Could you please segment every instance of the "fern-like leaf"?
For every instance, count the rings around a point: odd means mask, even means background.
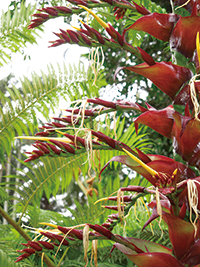
[[[0,266],[7,267],[24,267],[33,266],[26,263],[27,262],[21,263],[15,263],[14,260],[13,260],[9,257],[7,253],[6,253],[2,250],[0,250]]]
[[[97,90],[91,83],[84,69],[84,66],[80,64],[78,71],[73,68],[69,71],[64,65],[63,72],[60,69],[59,78],[54,68],[51,65],[47,75],[42,72],[41,77],[35,73],[32,74],[32,82],[25,77],[21,82],[22,92],[13,85],[12,89],[6,88],[8,89],[9,97],[0,92],[0,102],[3,104],[0,107],[0,146],[5,150],[8,155],[10,154],[11,144],[14,137],[23,133],[27,135],[29,130],[33,134],[34,129],[37,127],[37,116],[44,116],[47,120],[49,116],[49,108],[53,111],[57,106],[59,97],[68,98],[69,101],[73,101],[76,99],[86,97],[88,93],[90,97],[97,96]],[[82,95],[77,88],[81,88],[81,86],[85,80],[89,80],[88,87],[88,92]]]
[[[31,17],[31,13],[32,15],[36,7],[32,7],[30,4],[26,7],[25,4],[21,4],[20,9],[15,9],[13,16],[11,16],[11,11],[9,10],[6,12],[2,12],[2,14],[0,20],[1,21],[0,25],[0,66],[2,66],[6,63],[11,60],[11,54],[14,52],[20,51],[20,49],[25,47],[27,42],[28,43],[32,43],[30,44],[36,43],[36,36],[39,36],[38,35],[35,30],[32,31],[28,30],[27,25],[30,21]]]
[[[73,177],[78,175],[79,169],[76,167],[81,165],[84,161],[85,163],[86,158],[85,154],[81,154],[81,155],[69,158],[69,159],[58,157],[60,158],[44,158],[41,163],[36,166],[32,167],[31,164],[23,163],[28,167],[30,171],[20,170],[25,174],[18,177],[23,183],[20,182],[16,185],[16,182],[9,181],[9,184],[7,184],[7,188],[11,190],[15,190],[20,196],[18,200],[21,204],[23,208],[21,215],[21,219],[22,218],[29,204],[36,204],[38,207],[44,191],[48,199],[52,195],[56,196],[61,184],[63,190],[67,188]],[[9,177],[11,178],[14,176],[10,175]],[[13,187],[14,184],[16,187]],[[16,176],[13,177],[16,178]]]

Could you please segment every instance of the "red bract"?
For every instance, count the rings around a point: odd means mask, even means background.
[[[127,240],[138,247],[144,251],[140,253],[136,253],[134,250],[127,247],[126,246],[119,243],[115,243],[114,247],[116,247],[122,252],[133,262],[139,267],[145,267],[143,266],[151,267],[155,266],[155,262],[160,266],[170,267],[175,266],[184,266],[182,265],[176,265],[179,263],[172,255],[172,250],[168,248],[153,242],[143,240],[135,238],[129,237],[131,238],[127,238]]]
[[[193,110],[194,106],[192,102],[191,95],[190,85],[186,85],[178,94],[175,98],[174,100],[174,104],[177,105],[181,105],[186,106],[188,103],[190,110]],[[200,91],[200,82],[196,81],[194,83],[196,94],[198,95]]]
[[[126,165],[127,166],[143,176],[144,177],[153,185],[157,185],[162,186],[164,185],[168,187],[172,184],[173,184],[173,179],[171,179],[173,174],[176,169],[178,169],[178,172],[177,177],[175,182],[177,183],[183,180],[187,177],[187,178],[191,177],[195,177],[195,173],[189,168],[185,166],[185,165],[170,158],[160,155],[155,155],[147,154],[148,158],[149,158],[149,162],[145,162],[147,166],[151,167],[151,168],[160,173],[161,173],[160,176],[155,176],[151,174],[131,158],[130,156],[126,155],[116,156],[109,160],[107,164],[105,165],[101,171],[102,172],[108,165],[111,161],[116,161]],[[162,177],[162,173],[163,174],[167,175],[164,177]]]
[[[175,258],[172,255],[160,252],[155,252],[149,253],[149,252],[137,254],[132,250],[123,245],[116,243],[115,242],[115,247],[116,247],[123,253],[133,262],[139,267],[155,267],[155,265],[165,267],[184,267],[184,265]]]
[[[164,62],[164,61],[159,63],[158,62],[153,65],[150,66],[146,63],[142,63],[142,64],[131,67],[122,67],[118,69],[117,68],[117,72],[121,70],[122,69],[127,69],[143,76],[151,80],[158,88],[169,96],[170,96],[173,100],[176,94],[185,83],[191,79],[192,75],[192,73],[188,68],[180,66],[173,64],[170,62]]]
[[[199,121],[194,118],[183,116],[177,113],[173,113],[174,118],[174,122],[172,130],[172,134],[174,143],[174,147],[176,151],[184,160],[189,161],[191,158],[193,154],[195,149],[199,143],[200,141],[200,121]]]
[[[196,35],[199,30],[200,26],[200,19],[198,16],[200,3],[197,1],[191,1],[184,7],[191,12],[192,12],[191,16],[183,17],[176,14],[163,14],[155,13],[147,14],[143,13],[138,10],[141,14],[145,14],[143,17],[139,18],[136,22],[126,29],[124,31],[123,36],[130,29],[142,31],[146,32],[160,40],[165,41],[169,41],[171,48],[181,53],[186,57],[191,58],[195,50],[196,46],[195,39],[196,41]],[[184,1],[176,1],[176,5],[178,3],[186,2]]]
[[[133,1],[134,4],[137,11],[138,12],[141,14],[146,15],[151,14],[151,12],[142,5],[139,5]]]
[[[170,46],[175,50],[182,54],[186,57],[191,58],[193,55],[194,51],[196,47],[196,37],[197,33],[200,29],[200,17],[196,16],[190,16],[186,17],[181,17],[177,23],[172,33],[170,40]]]
[[[179,259],[180,259],[187,253],[189,248],[195,243],[195,230],[193,225],[189,222],[183,220],[171,214],[163,214],[163,218],[167,224],[169,233],[170,240],[172,244],[175,256]]]
[[[163,135],[169,138],[171,138],[171,134],[173,123],[173,115],[175,112],[172,105],[169,106],[161,110],[157,110],[153,108],[149,108],[149,110],[145,112],[136,118],[134,120],[135,126],[137,131],[138,125],[140,123],[145,125],[149,127]]]
[[[169,39],[175,23],[179,20],[179,16],[175,14],[163,14],[153,13],[148,15],[144,16],[139,19],[132,25],[126,29],[124,30],[124,34],[129,30],[134,29],[132,30],[137,30],[146,32],[159,39],[163,41],[169,41]]]
[[[160,266],[172,267],[175,266],[186,266],[187,263],[189,266],[193,266],[199,263],[199,239],[195,242],[196,238],[194,226],[189,222],[187,222],[173,215],[165,212],[162,216],[168,226],[169,232],[169,236],[172,244],[173,250],[168,249],[168,248],[155,243],[134,238],[127,238],[127,240],[135,245],[139,248],[144,252],[138,253],[124,244],[117,243],[116,242],[114,246],[124,253],[127,257],[139,267],[147,266],[151,267],[155,266],[155,262]],[[176,259],[172,254],[172,250],[176,257]]]

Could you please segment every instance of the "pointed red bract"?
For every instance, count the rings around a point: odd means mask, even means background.
[[[154,253],[146,253],[135,255],[127,255],[128,258],[138,266],[136,267],[153,267],[157,266],[168,267],[184,267],[184,265],[174,257],[168,254],[160,253],[152,252]]]
[[[169,41],[170,36],[173,29],[174,25],[177,21],[179,17],[177,14],[167,14],[151,13],[140,18],[132,25],[126,29],[125,28],[124,33],[131,29],[136,30],[142,31],[146,32],[155,37],[163,41]]]
[[[185,264],[185,265],[187,264],[189,266],[194,266],[196,264],[200,263],[200,240],[198,240],[187,252],[185,256],[181,259],[181,262]]]
[[[170,40],[170,44],[171,48],[177,51],[185,56],[185,57],[190,58],[193,56],[194,51],[196,47],[196,36],[198,31],[200,31],[200,17],[196,16],[189,16],[187,17],[181,17],[177,23],[172,33]]]
[[[154,201],[153,201],[147,205],[149,206],[149,207],[153,209],[153,210],[150,217],[149,218],[145,223],[142,229],[143,230],[154,220],[159,217],[159,215],[157,209],[157,204],[155,199]],[[162,213],[164,214],[165,212],[170,213],[170,209],[171,205],[169,200],[167,199],[161,199],[160,202],[162,209]]]
[[[171,255],[172,251],[166,247],[160,245],[153,242],[143,240],[134,238],[127,238],[129,241],[139,247],[145,249],[143,250],[148,252],[138,254],[133,250],[121,244],[117,243],[115,243],[115,247],[116,247],[123,253],[133,262],[139,267],[153,267],[157,266],[168,267],[183,267],[184,265],[179,261]]]
[[[185,86],[178,94],[175,98],[174,100],[174,104],[177,105],[184,105],[184,106],[188,103],[190,110],[192,110],[194,106],[192,102],[191,95],[190,87],[189,84]],[[194,82],[196,94],[199,94],[200,92],[200,82],[196,81]]]
[[[163,214],[163,218],[166,223],[167,223],[170,240],[172,244],[175,256],[178,258],[176,259],[181,259],[192,245],[194,244],[195,240],[195,230],[193,225],[189,222],[183,220],[178,217],[171,214]]]
[[[145,112],[138,117],[134,119],[134,122],[143,124],[151,128],[161,134],[169,138],[171,138],[171,134],[173,123],[173,113],[175,112],[172,105],[169,106],[161,110],[151,109]]]
[[[191,177],[191,178],[195,177],[195,172],[183,164],[172,159],[164,156],[158,155],[153,155],[147,154],[147,156],[152,160],[149,162],[145,164],[158,172],[163,173],[169,176],[168,178],[171,179],[171,177],[176,169],[178,169],[178,176],[175,182],[179,182],[183,180],[187,177],[187,178]],[[153,176],[142,167],[129,156],[127,155],[123,155],[119,156],[116,156],[109,160],[107,164],[102,168],[101,172],[101,174],[106,167],[107,167],[110,162],[115,161],[124,164],[135,171],[140,174],[148,180],[152,185],[156,186],[160,180],[159,177],[160,176],[156,177]],[[165,183],[167,184],[168,182],[166,179]]]
[[[191,158],[194,152],[194,150],[197,146],[200,141],[200,122],[194,118],[183,116],[178,113],[174,113],[176,114],[173,114],[174,118],[174,122],[172,130],[172,134],[174,137],[174,147],[176,151],[184,160],[189,161]]]
[[[138,238],[128,237],[124,239],[133,244],[138,248],[144,252],[158,252],[165,253],[170,255],[172,254],[172,250],[171,249],[157,243],[150,241],[140,239]]]
[[[118,69],[117,72],[122,69],[127,69],[143,76],[151,80],[158,88],[169,96],[173,99],[177,93],[184,84],[185,83],[190,80],[192,76],[192,72],[188,68],[180,66],[173,64],[170,62],[166,62],[162,61],[162,62],[154,64],[155,65],[150,66],[146,63],[144,63],[131,67],[123,67]]]
[[[151,12],[142,5],[139,5],[133,1],[134,4],[137,11],[138,12],[141,14],[146,15],[151,14]]]

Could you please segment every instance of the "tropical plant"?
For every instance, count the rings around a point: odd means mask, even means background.
[[[90,179],[88,183],[87,193],[96,198],[95,194],[96,190],[92,176],[94,172],[103,173],[111,162],[116,162],[124,164],[141,175],[148,181],[147,185],[141,184],[120,186],[116,194],[96,201],[98,206],[100,200],[107,201],[115,201],[115,205],[103,205],[107,211],[113,210],[118,212],[108,215],[107,221],[93,220],[82,224],[77,221],[78,225],[72,226],[52,223],[52,221],[43,224],[51,228],[39,229],[34,229],[37,235],[33,240],[23,245],[27,247],[19,251],[23,254],[17,258],[17,262],[41,253],[56,250],[78,246],[83,243],[85,266],[89,263],[87,252],[91,240],[91,257],[97,267],[97,242],[106,241],[114,243],[112,252],[116,248],[128,257],[130,261],[139,266],[153,267],[155,264],[166,267],[184,267],[200,266],[199,246],[200,242],[199,207],[200,178],[199,173],[200,136],[199,94],[199,84],[198,77],[200,69],[200,47],[199,30],[200,26],[199,9],[200,1],[174,1],[179,7],[178,11],[169,14],[150,12],[144,2],[144,6],[133,2],[115,0],[102,2],[94,1],[69,1],[73,5],[69,7],[47,7],[39,10],[29,28],[38,27],[49,19],[61,16],[70,16],[75,13],[79,14],[87,10],[106,31],[109,37],[83,22],[84,28],[77,28],[73,30],[61,30],[56,35],[59,39],[53,41],[51,47],[58,46],[65,43],[75,43],[79,45],[90,47],[104,46],[123,50],[130,53],[145,63],[137,65],[124,66],[117,69],[115,76],[122,70],[136,73],[148,79],[159,89],[171,99],[172,104],[159,111],[147,103],[145,108],[137,103],[121,100],[112,102],[98,98],[90,98],[76,102],[72,108],[64,110],[70,115],[52,118],[56,120],[43,126],[42,131],[33,137],[19,137],[37,141],[33,144],[36,149],[31,152],[26,162],[41,159],[41,165],[49,164],[47,172],[52,168],[52,175],[56,174],[46,156],[53,160],[65,158],[74,158],[85,153]],[[122,224],[126,228],[125,222],[130,210],[140,198],[144,198],[143,203],[153,209],[151,216],[144,224],[143,229],[158,218],[162,230],[162,219],[166,224],[171,245],[165,240],[160,239],[161,244],[133,236],[124,236],[123,232],[116,233],[117,225]],[[126,37],[130,30],[143,31],[164,42],[169,42],[171,50],[177,52],[172,56],[173,62],[162,61],[156,63],[154,58],[139,47],[135,47],[128,43]],[[174,152],[178,155],[175,159],[142,151],[135,133],[139,133],[139,124],[145,125],[169,139],[173,140]],[[115,9],[114,16],[119,19],[130,13],[142,15],[121,33],[110,24],[105,22],[90,9],[111,6]],[[126,133],[115,115],[112,123],[99,122],[99,116],[109,115],[113,111],[118,114],[123,113],[137,112],[142,114],[136,116]],[[29,176],[30,185],[22,190],[25,195],[35,191],[34,176]],[[66,249],[62,258],[54,264],[49,258],[45,258],[48,266],[60,266],[67,251]],[[23,230],[17,226],[17,230],[28,239]],[[5,213],[1,212],[10,222],[14,226],[16,226]],[[86,174],[87,169],[83,167],[81,171]],[[107,162],[103,168],[98,164]],[[124,191],[132,194],[124,195]],[[180,14],[179,9],[185,10]],[[73,172],[79,172],[78,168]],[[134,225],[131,233],[134,233]],[[52,253],[47,254],[52,257]]]

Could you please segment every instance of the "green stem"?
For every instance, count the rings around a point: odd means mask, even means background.
[[[31,241],[31,237],[24,231],[20,225],[19,225],[6,213],[0,205],[0,214],[1,214],[3,218],[5,218],[8,223],[12,225],[23,238],[27,241]]]
[[[6,219],[9,224],[13,226],[16,230],[26,241],[30,241],[32,240],[30,236],[24,231],[22,227],[18,224],[5,212],[1,206],[0,207],[0,215],[2,215],[2,217]],[[47,255],[44,255],[44,262],[48,265],[46,266],[52,267],[56,267],[55,265]]]
[[[174,204],[172,207],[173,207],[173,211],[175,216],[179,216],[179,211],[180,211],[179,207],[179,203],[177,202],[179,202],[179,198],[175,197],[173,199],[172,197]]]

